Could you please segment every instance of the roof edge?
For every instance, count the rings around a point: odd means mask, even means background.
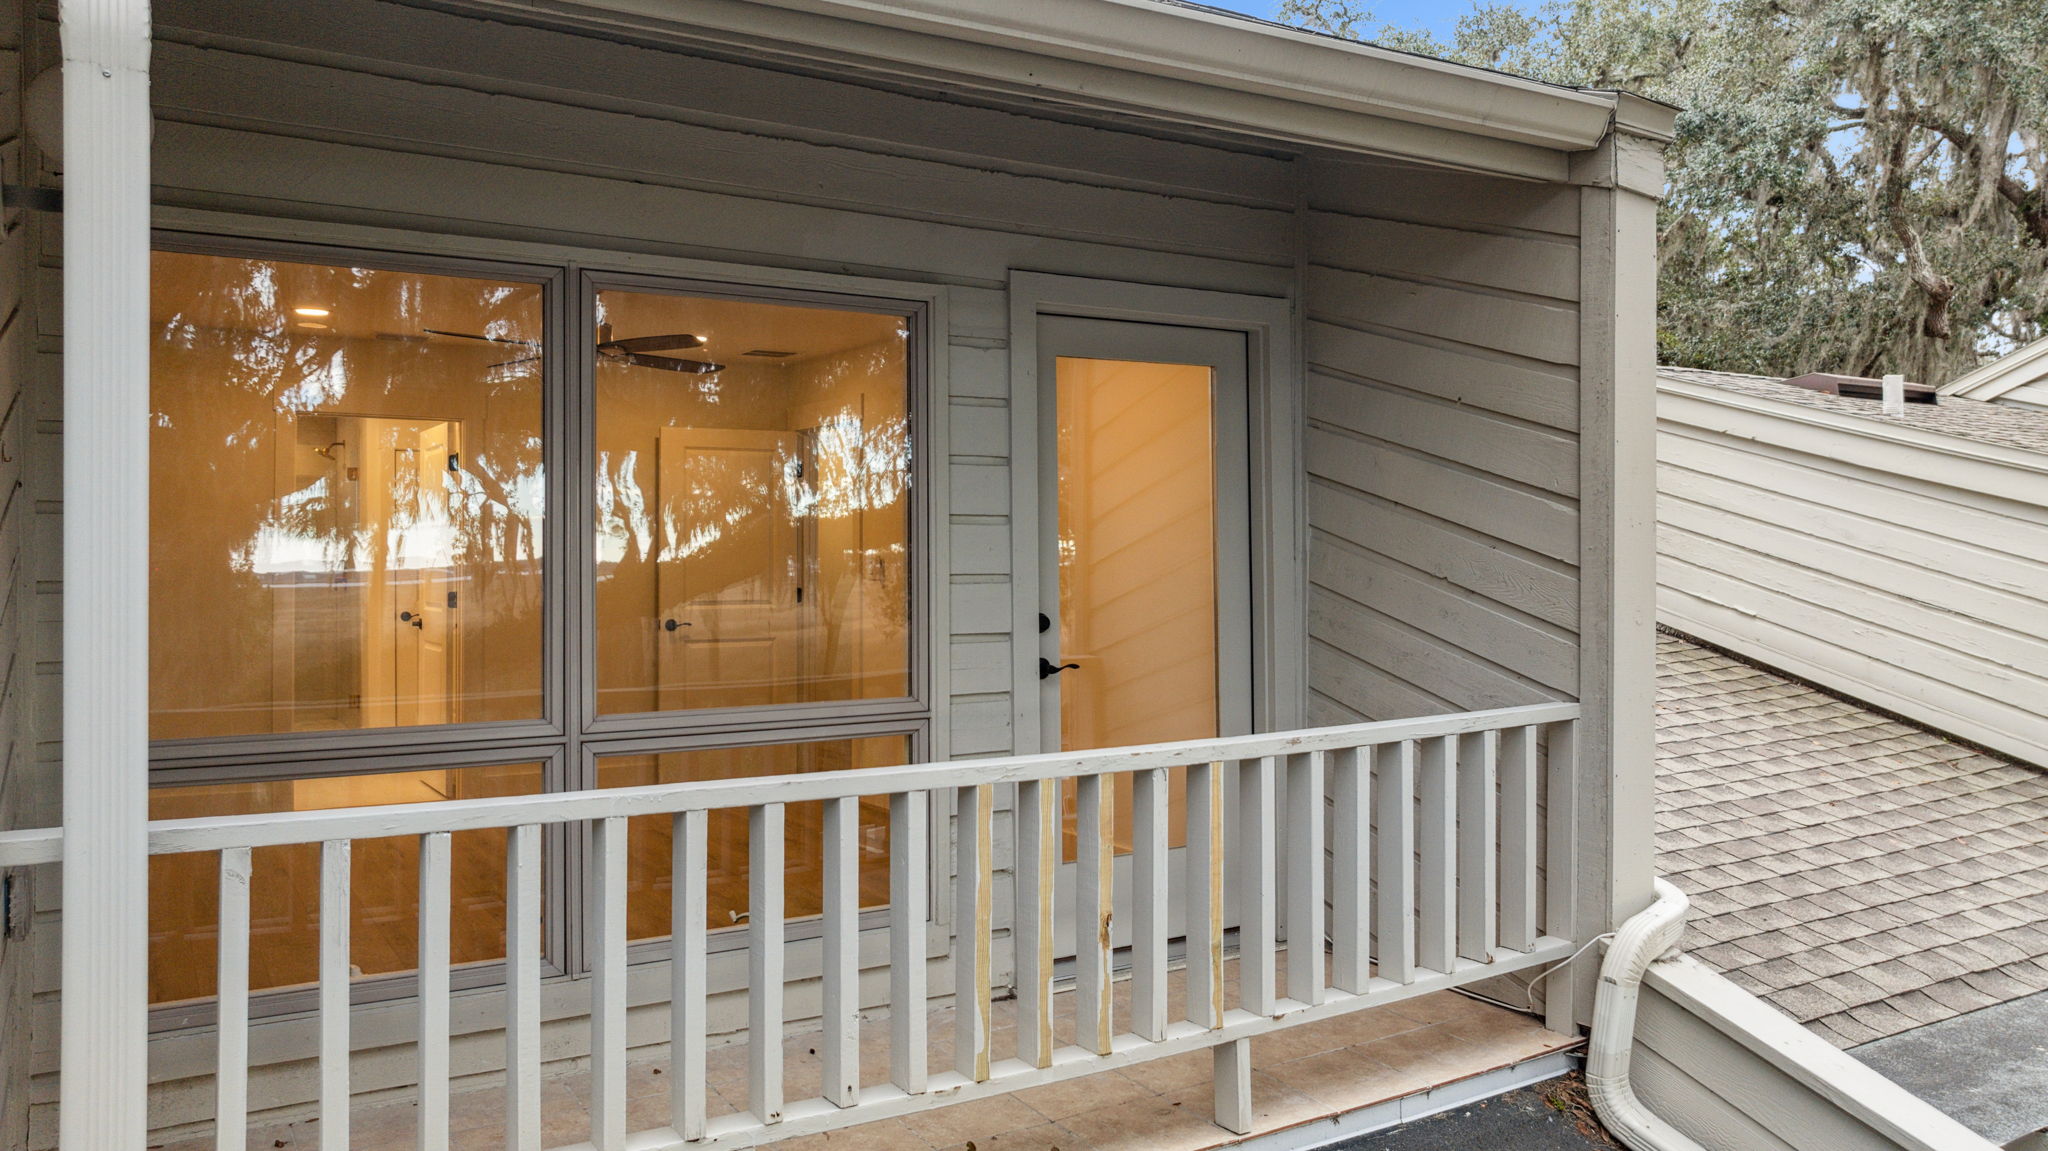
[[[1751,414],[1771,416],[1792,423],[1821,428],[1865,439],[1883,441],[2048,478],[2048,454],[2013,446],[1966,437],[1940,429],[1899,424],[1879,418],[1812,406],[1787,399],[1765,398],[1718,387],[1713,384],[1666,375],[1660,369],[1656,383],[1660,392]]]
[[[1937,390],[1939,394],[1986,401],[1991,401],[2023,386],[2048,378],[2048,338],[2043,338],[2026,345],[1942,385]],[[2016,379],[2006,378],[2031,365],[2037,365],[2040,370],[2032,375]]]
[[[940,66],[932,40],[974,44],[1023,54],[982,75],[997,83],[1084,99],[1101,96],[1087,72],[1031,66],[1029,58],[1052,59],[1190,84],[1281,103],[1246,102],[1237,129],[1313,142],[1319,126],[1312,115],[1299,124],[1281,123],[1284,105],[1359,114],[1560,152],[1584,151],[1599,144],[1615,120],[1620,94],[1575,89],[1189,7],[1137,0],[783,0],[496,0],[490,8],[603,16],[733,33],[930,67]],[[984,70],[992,63],[986,54],[972,62]],[[849,39],[848,32],[861,25],[870,33]]]

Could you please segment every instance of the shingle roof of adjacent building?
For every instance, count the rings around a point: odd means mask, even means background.
[[[1944,395],[1934,404],[1908,403],[1905,415],[1885,416],[1879,400],[1847,398],[1787,385],[1779,378],[1665,366],[1658,369],[1659,378],[1705,385],[1751,396],[2022,451],[2048,454],[2048,413],[2005,405]]]
[[[1679,638],[1659,637],[1657,867],[1694,900],[1684,947],[1699,958],[1843,1048],[2048,989],[2048,773],[1990,756]]]

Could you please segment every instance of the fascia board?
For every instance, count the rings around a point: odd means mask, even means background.
[[[1919,1151],[1986,1151],[1993,1146],[1954,1120],[1893,1083],[1689,955],[1679,955],[1651,964],[1643,983],[1678,1008],[1728,1037],[1766,1064],[1807,1088],[1825,1102],[1864,1124],[1890,1144]],[[1680,1058],[1679,1070],[1688,1070]]]
[[[1762,444],[1998,496],[2048,508],[2048,456],[1801,406],[1722,392],[1705,385],[1659,379],[1658,424],[1675,424]]]
[[[1938,394],[1959,396],[1984,401],[1994,400],[2017,388],[2048,378],[2048,337],[2036,341],[1937,388]]]
[[[1606,134],[1617,106],[1613,94],[1584,92],[1365,45],[1139,0],[756,0],[480,0],[463,6],[628,24],[651,34],[664,29],[727,34],[742,42],[787,44],[827,58],[906,66],[913,73],[939,72],[1002,90],[1031,92],[1079,103],[1108,102],[1180,119],[1287,140],[1335,147],[1388,150],[1387,140],[1357,140],[1359,117],[1395,126],[1406,124],[1555,153],[1593,148]],[[1391,141],[1408,155],[1432,140]]]

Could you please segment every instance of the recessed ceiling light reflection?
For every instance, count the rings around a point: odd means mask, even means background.
[[[330,310],[326,308],[306,306],[292,308],[293,313],[298,316],[310,318],[324,318],[331,314]]]

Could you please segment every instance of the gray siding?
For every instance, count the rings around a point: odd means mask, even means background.
[[[1693,960],[1654,965],[1641,990],[1630,1069],[1635,1092],[1650,1111],[1709,1148],[1740,1148],[1746,1151],[1991,1151],[1994,1147]]]
[[[2036,764],[2048,764],[2048,720],[2038,702],[2048,696],[2048,591],[2038,574],[2048,558],[2048,507],[2040,500],[2048,459],[1949,441],[1975,460],[1930,445],[1942,437],[1895,437],[1877,422],[1800,408],[1775,416],[1748,399],[1741,409],[1717,402],[1712,387],[1660,393],[1658,619],[1678,630],[1886,710]]]
[[[930,96],[369,0],[286,9],[262,0],[173,0],[156,5],[154,184],[161,207],[545,243],[946,285],[949,327],[940,346],[948,394],[933,399],[944,425],[948,641],[935,716],[942,748],[955,757],[1012,751],[1008,314],[1004,286],[1012,268],[1285,297],[1295,290],[1294,164],[1270,154],[963,105]],[[212,1036],[203,1030],[162,1036],[153,1046],[153,1125],[172,1129],[209,1113]],[[36,965],[35,1147],[54,1142],[58,926],[49,910]],[[411,1082],[409,1003],[360,1011],[355,1029],[357,1089],[374,1092]],[[309,1098],[310,1031],[299,1021],[257,1027],[253,1103],[289,1107]],[[495,994],[464,995],[456,1007],[456,1073],[489,1073],[500,1057]],[[545,1043],[553,1056],[573,1057],[584,1042],[582,983],[550,984]],[[665,974],[651,967],[633,973],[634,1042],[661,1042]],[[39,647],[50,692],[57,686],[56,571],[43,574],[49,624]],[[814,988],[791,986],[791,1017],[816,1010]],[[744,1006],[721,1002],[715,1026],[744,1027]],[[815,944],[791,947],[792,974],[816,965]],[[57,395],[54,354],[44,380],[51,404]],[[57,291],[55,266],[44,271],[43,291]],[[40,44],[54,45],[54,26],[42,24]]]
[[[1579,191],[1356,161],[1323,161],[1309,171],[1304,295],[1307,502],[1310,539],[1309,656],[1312,722],[1344,722],[1572,698],[1578,690]]]
[[[19,827],[39,819],[34,789],[38,774],[34,736],[36,668],[29,639],[34,629],[35,495],[28,487],[36,421],[34,390],[27,386],[35,349],[35,316],[23,289],[33,268],[34,228],[29,214],[12,207],[0,215],[0,827]],[[26,1140],[29,1108],[31,942],[0,933],[0,1146],[22,1146]],[[0,101],[0,167],[10,183],[19,182],[24,148],[21,117],[23,4],[0,4],[0,89],[9,95]],[[33,875],[18,871],[9,879],[20,886],[17,898],[32,899]]]
[[[1309,635],[1275,637],[1281,656],[1309,666],[1311,723],[1394,717],[1570,698],[1579,690],[1579,190],[1377,163],[1294,160],[1242,147],[963,105],[898,82],[882,87],[372,0],[289,7],[262,0],[166,0],[156,5],[154,185],[164,209],[396,229],[397,242],[433,250],[442,234],[885,278],[946,286],[943,419],[947,639],[936,719],[952,756],[1011,752],[1014,601],[1012,578],[1007,275],[1024,270],[1297,299],[1303,324],[1306,487],[1310,564]],[[153,1043],[153,1124],[172,1129],[208,1114],[213,1036],[199,1029]],[[33,1147],[54,1142],[58,926],[49,910],[37,938]],[[384,1092],[411,1082],[410,1003],[363,1009],[354,1024],[358,1089]],[[255,1103],[288,1108],[309,1098],[310,1029],[288,1019],[258,1025]],[[457,997],[456,1074],[491,1074],[501,1054],[495,993]],[[544,1042],[551,1058],[575,1058],[584,1041],[582,984],[550,983]],[[39,681],[56,696],[60,589],[53,545],[37,578]],[[55,465],[57,317],[53,306],[37,331],[39,440]],[[666,972],[647,966],[632,973],[633,1042],[661,1043]],[[38,531],[56,532],[57,477],[43,469]],[[55,225],[46,228],[39,292],[56,299]],[[815,1010],[814,988],[792,986],[790,1016]],[[714,1026],[743,1027],[743,1007],[721,1000]],[[816,963],[815,945],[790,948],[792,974]],[[998,814],[997,858],[1008,853],[1006,817]],[[35,40],[46,55],[55,33],[46,22]],[[55,744],[38,754],[54,780]]]

